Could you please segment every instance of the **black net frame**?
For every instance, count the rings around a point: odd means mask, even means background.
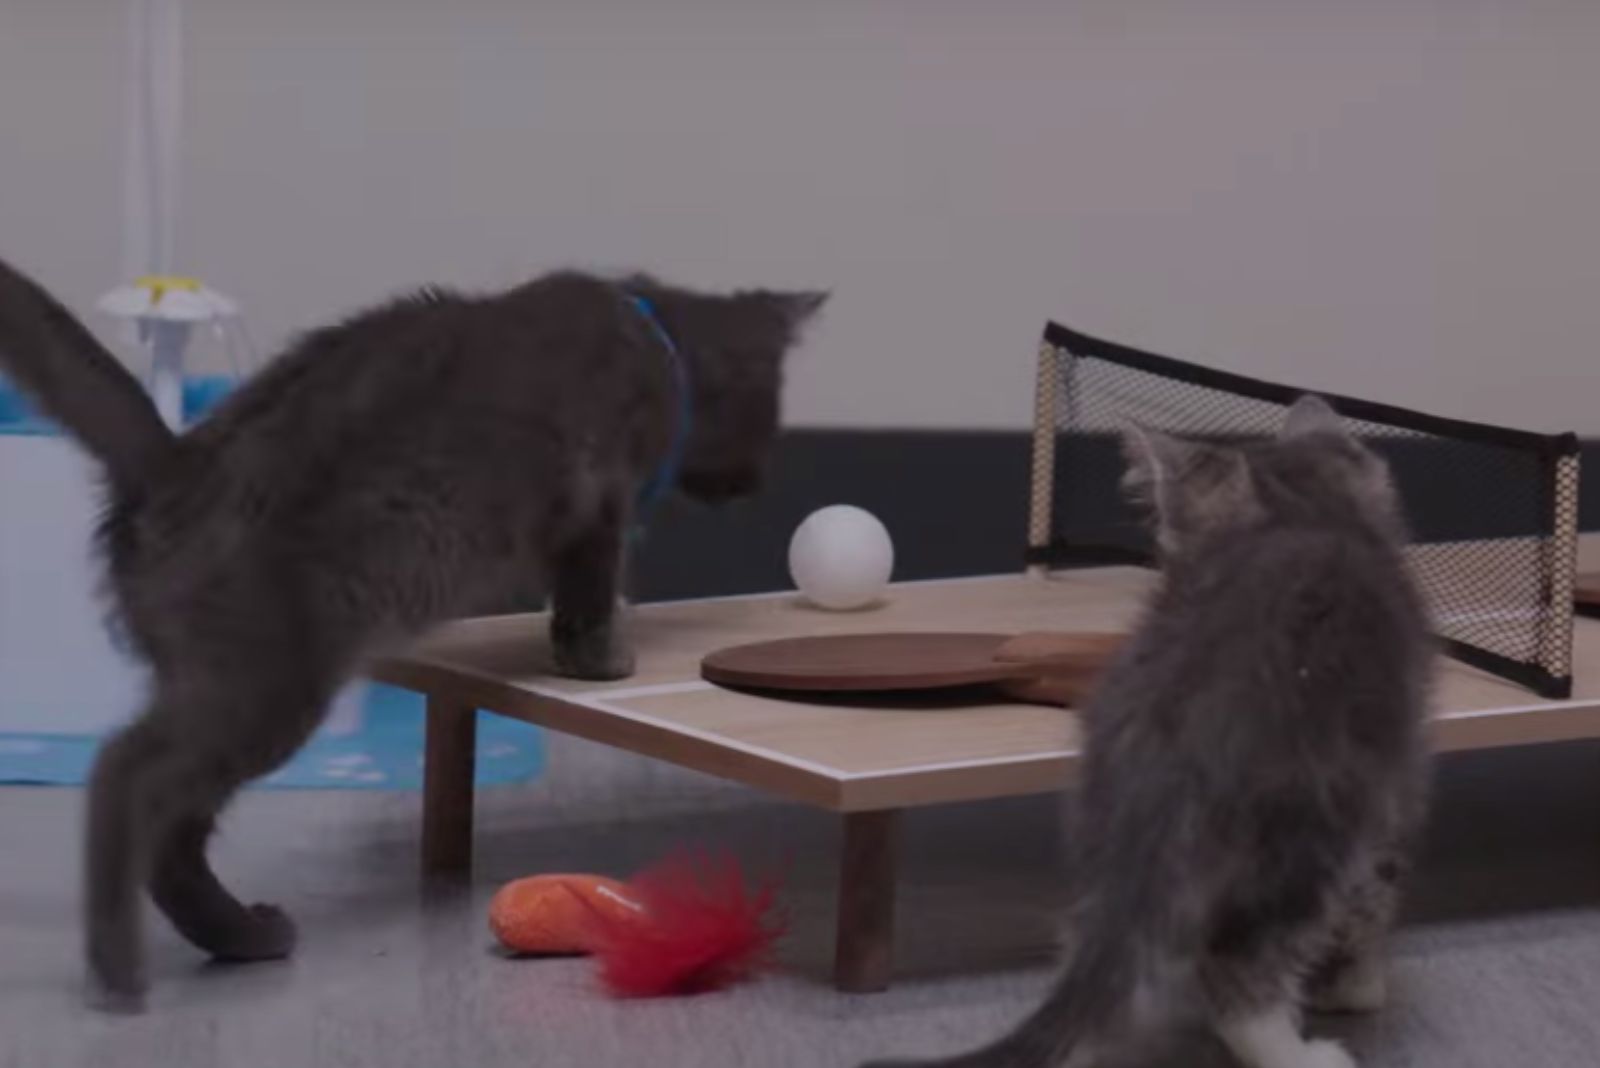
[[[1579,443],[1575,434],[1543,434],[1432,415],[1378,402],[1318,392],[1344,418],[1350,430],[1389,461],[1413,534],[1408,556],[1447,650],[1456,659],[1551,698],[1571,696],[1573,596],[1576,567]],[[1123,463],[1119,439],[1131,423],[1189,437],[1236,441],[1275,434],[1288,407],[1308,390],[1224,371],[1094,338],[1053,322],[1046,325],[1039,352],[1027,561],[1033,570],[1126,564],[1151,566],[1155,557],[1147,524],[1118,490]]]

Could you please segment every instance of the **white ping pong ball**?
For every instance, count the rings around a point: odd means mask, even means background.
[[[880,598],[891,577],[894,555],[893,544],[885,525],[869,512],[850,505],[832,505],[813,512],[796,529],[789,546],[789,570],[796,587],[816,606],[833,610],[847,610],[863,607]]]

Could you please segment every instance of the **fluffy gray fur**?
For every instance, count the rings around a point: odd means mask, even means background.
[[[90,788],[85,879],[87,958],[96,987],[114,1007],[137,1008],[144,988],[139,903],[143,888],[187,939],[219,958],[250,961],[289,954],[295,929],[277,907],[241,904],[210,870],[205,851],[215,816],[242,784],[283,764],[317,727],[333,694],[367,657],[539,579],[553,597],[552,641],[557,667],[574,676],[611,679],[630,673],[633,661],[615,622],[620,570],[638,488],[663,461],[678,416],[670,353],[626,293],[647,296],[687,362],[695,413],[678,487],[708,502],[754,491],[778,427],[782,360],[823,295],[754,291],[714,297],[635,277],[619,283],[575,273],[548,275],[496,296],[425,291],[307,335],[184,437],[169,433],[134,378],[34,281],[0,263],[0,365],[104,464],[110,497],[101,538],[120,627],[151,668],[151,694],[142,714],[101,748]]]
[[[1237,446],[1189,442],[1142,431],[1131,436],[1130,488],[1155,506],[1163,563],[1160,587],[1087,708],[1083,776],[1071,813],[1074,883],[1066,970],[1041,1006],[1012,1032],[983,1050],[935,1064],[968,1068],[1081,1068],[1128,1061],[1147,1041],[1197,1022],[1209,1024],[1250,1068],[1338,1068],[1352,1063],[1340,1047],[1300,1036],[1301,1005],[1364,1010],[1382,1001],[1384,980],[1375,959],[1426,796],[1424,711],[1432,645],[1426,614],[1405,568],[1397,502],[1383,462],[1342,431],[1338,418],[1322,401],[1306,397],[1294,407],[1279,439]]]

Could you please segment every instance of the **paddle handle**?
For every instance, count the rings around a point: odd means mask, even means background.
[[[1011,699],[1032,703],[1080,707],[1092,691],[1103,670],[1127,639],[1122,633],[1073,633],[1029,632],[1009,640],[996,651],[995,659],[1001,662],[1026,664],[1035,670],[1026,676],[999,682],[999,688]]]

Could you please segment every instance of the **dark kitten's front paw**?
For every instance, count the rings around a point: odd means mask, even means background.
[[[270,904],[254,904],[225,930],[215,932],[206,947],[217,960],[232,962],[249,962],[282,959],[292,954],[298,936],[294,923],[284,911]]]
[[[635,671],[635,658],[632,650],[609,627],[579,635],[554,639],[553,650],[556,670],[561,674],[573,678],[592,681],[612,681],[628,677]]]

